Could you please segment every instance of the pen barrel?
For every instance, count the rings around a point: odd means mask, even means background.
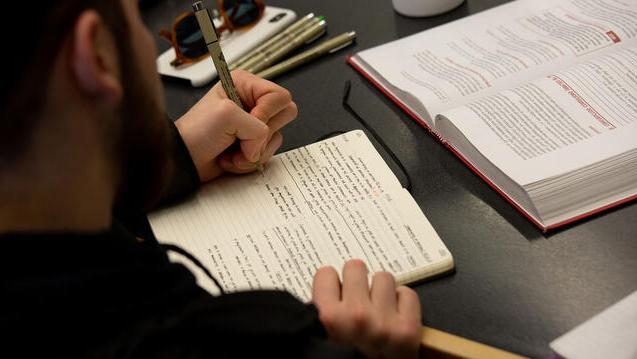
[[[208,49],[211,55],[214,65],[217,70],[220,81],[225,92],[229,99],[236,103],[239,107],[243,109],[243,105],[240,98],[233,81],[222,51],[218,43],[208,45]]]
[[[271,79],[287,71],[297,67],[314,59],[321,56],[321,53],[317,52],[312,53],[307,55],[300,54],[289,59],[281,63],[265,69],[260,72],[256,73],[256,75],[265,79]]]
[[[297,36],[297,34],[292,33],[284,35],[280,41],[272,44],[269,48],[263,49],[253,55],[250,59],[247,60],[242,64],[236,67],[242,69],[249,69],[255,66],[262,61],[272,54],[276,52],[283,47]]]
[[[295,40],[296,38],[304,36],[305,32],[318,26],[322,22],[317,18],[313,18],[309,20],[309,27],[301,27],[292,32],[290,32],[282,36],[279,41],[274,42],[268,47],[263,49],[256,53],[254,53],[252,57],[237,67],[249,71],[260,63],[264,61]]]
[[[256,73],[268,67],[272,64],[279,60],[292,51],[307,42],[321,35],[325,32],[325,21],[322,21],[314,26],[306,30],[300,35],[292,40],[284,44],[279,49],[267,56],[261,61],[245,69],[250,72]]]
[[[202,6],[201,2],[198,2],[192,5],[195,10],[195,15],[214,65],[216,69],[223,88],[227,96],[241,108],[243,108],[241,100],[237,92],[218,40],[217,33],[208,10]]]
[[[208,11],[206,8],[202,8],[201,2],[196,2],[198,3],[193,4],[193,8],[198,9],[195,11],[195,15],[204,39],[205,43],[208,44],[218,41],[218,37],[215,28]]]
[[[257,47],[238,59],[230,65],[230,70],[238,68],[250,59],[255,55],[260,52],[267,49],[277,42],[282,41],[286,37],[290,35],[298,32],[315,17],[313,13],[309,13],[289,26],[280,33],[274,36]]]
[[[265,79],[271,79],[287,71],[295,68],[303,64],[313,60],[325,54],[333,52],[351,44],[354,40],[356,35],[355,32],[349,32],[330,39],[319,45],[271,67],[255,74]]]

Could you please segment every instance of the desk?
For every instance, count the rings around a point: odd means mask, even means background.
[[[299,108],[299,119],[284,129],[284,150],[313,142],[322,135],[332,131],[360,128],[360,124],[340,104],[345,80],[352,81],[351,106],[380,133],[402,161],[413,179],[413,195],[455,258],[457,273],[414,286],[421,298],[426,325],[473,340],[531,357],[546,357],[550,353],[547,343],[637,289],[637,204],[630,204],[547,235],[539,231],[425,131],[344,62],[346,54],[372,47],[500,4],[505,0],[469,0],[453,12],[430,19],[410,19],[394,14],[390,0],[313,1],[309,0],[267,0],[267,4],[294,9],[300,16],[312,12],[327,16],[329,37],[348,30],[356,30],[359,35],[357,45],[330,57],[321,59],[280,77],[276,81],[290,90]],[[194,89],[183,83],[164,81],[169,115],[175,118],[181,115],[209,89]],[[190,9],[189,1],[157,0],[142,9],[146,22],[155,33],[181,12]],[[168,44],[156,36],[159,50],[167,50]],[[377,146],[387,162],[395,169],[390,158]],[[395,171],[400,180],[405,178],[399,171]]]

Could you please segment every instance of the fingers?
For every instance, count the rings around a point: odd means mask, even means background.
[[[416,357],[421,337],[420,300],[413,290],[403,286],[396,288],[395,278],[388,272],[379,272],[374,274],[370,290],[367,278],[368,270],[361,260],[350,260],[343,266],[343,281],[341,286],[334,268],[322,268],[315,274],[313,289],[313,300],[319,310],[319,317],[326,329],[330,338],[338,342],[353,344],[368,357],[409,358]]]
[[[255,162],[265,163],[281,145],[282,138],[278,131],[294,119],[298,111],[288,91],[275,84],[244,71],[234,71],[232,75],[247,112],[228,99],[221,84],[217,84],[209,91],[183,116],[175,123],[196,167],[201,181],[206,182],[216,178],[226,170],[237,173],[243,173],[255,171]],[[240,141],[240,151],[227,155],[227,149],[238,140]]]
[[[336,271],[333,267],[322,267],[317,270],[313,282],[312,294],[313,302],[320,308],[326,306],[337,304],[341,299],[341,285],[340,280]]]
[[[286,125],[294,120],[298,114],[297,105],[293,102],[291,102],[286,106],[279,112],[272,117],[266,122],[271,132],[272,133],[276,132],[283,128]]]
[[[290,92],[284,88],[274,83],[242,70],[234,70],[232,75],[243,102],[250,109],[249,113],[270,126],[271,132],[275,132],[294,119],[298,113],[296,105],[292,100]],[[270,124],[275,120],[276,124]]]
[[[421,319],[421,312],[420,301],[415,291],[405,286],[401,286],[396,289],[397,299],[397,308],[398,312],[406,317],[412,318],[416,318]]]
[[[367,276],[368,272],[365,263],[360,260],[351,260],[346,262],[343,268],[343,299],[346,299],[350,301],[358,301],[360,302],[369,301],[369,288]]]
[[[269,92],[257,98],[254,107],[250,110],[250,114],[259,119],[265,123],[269,123],[270,120],[286,108],[292,103],[292,98],[290,94],[287,90],[280,88],[280,90],[273,92]]]
[[[277,113],[281,111],[291,100],[290,92],[278,85],[246,71],[240,70],[236,70],[231,73],[234,82],[243,102],[247,108],[253,109],[258,108],[257,113],[250,113],[262,120],[271,118]]]
[[[370,293],[371,299],[374,305],[393,311],[397,311],[397,296],[395,279],[389,272],[378,272],[374,274]]]
[[[253,172],[256,170],[256,166],[254,162],[249,160],[240,152],[220,155],[218,165],[225,171],[238,174],[243,174]],[[266,163],[271,158],[281,145],[283,138],[280,132],[275,132],[257,160],[261,163]]]
[[[422,319],[419,299],[415,291],[405,286],[397,287],[397,298],[399,315],[402,319],[395,329],[393,342],[390,351],[395,354],[395,357],[409,357],[418,351],[422,337]]]
[[[239,70],[232,72],[233,79],[245,106],[250,109],[249,113],[261,123],[267,124],[269,131],[262,144],[263,148],[260,149],[258,154],[254,154],[255,149],[253,144],[246,143],[247,149],[242,141],[242,151],[250,162],[253,162],[251,167],[254,167],[254,162],[258,161],[263,163],[272,156],[267,153],[266,143],[271,144],[275,133],[296,118],[298,112],[296,104],[292,101],[291,94],[287,90],[280,86],[269,81],[265,80],[245,71]],[[240,157],[235,156],[233,160],[236,169],[242,173],[251,169],[243,164]]]
[[[220,121],[224,133],[231,138],[230,145],[236,136],[241,142],[241,150],[247,159],[253,162],[258,160],[261,154],[261,150],[269,135],[269,129],[262,121],[256,121],[254,117],[243,111],[230,100],[223,100],[219,102],[218,115],[224,119]]]

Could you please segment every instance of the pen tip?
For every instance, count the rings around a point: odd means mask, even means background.
[[[319,15],[319,20],[325,20],[325,16],[321,15],[320,17]]]
[[[259,161],[258,160],[255,164],[256,169],[259,171],[262,176],[264,176],[264,165]]]

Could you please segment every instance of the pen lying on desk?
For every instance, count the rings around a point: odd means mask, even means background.
[[[266,55],[260,56],[256,59],[250,59],[247,63],[240,67],[249,72],[256,73],[266,68],[280,60],[286,55],[295,49],[306,43],[310,43],[321,36],[326,32],[326,23],[323,19],[313,23],[312,25],[305,29],[297,36],[285,42],[272,51],[267,53]]]
[[[335,52],[353,43],[356,37],[356,31],[352,31],[340,35],[326,41],[287,60],[259,72],[256,75],[266,79],[271,79],[287,71],[299,66],[323,55]]]
[[[232,70],[242,67],[250,60],[256,56],[266,52],[272,48],[276,44],[289,39],[297,34],[305,28],[311,23],[313,19],[316,19],[314,13],[310,13],[303,17],[291,25],[256,48],[252,50],[229,65],[229,69]]]

